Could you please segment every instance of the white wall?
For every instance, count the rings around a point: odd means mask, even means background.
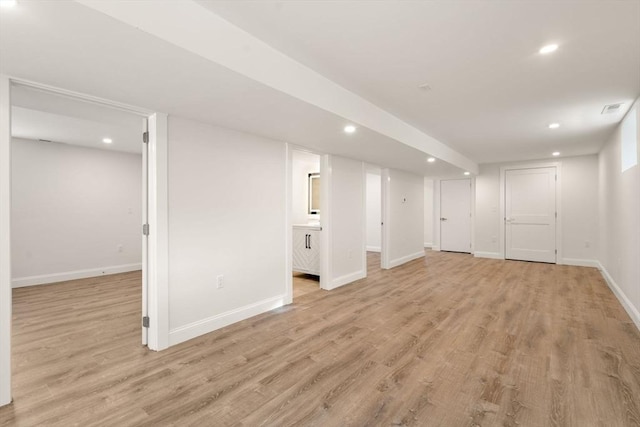
[[[170,116],[168,125],[169,145],[169,276],[170,344],[175,344],[282,305],[285,297],[286,269],[285,231],[286,227],[286,147],[284,143]],[[224,276],[224,288],[217,289],[217,278],[220,274]]]
[[[475,256],[500,257],[500,228],[503,223],[500,211],[500,164],[484,164],[480,166],[479,175],[475,177],[475,242],[474,252]]]
[[[595,265],[597,256],[598,236],[598,218],[597,200],[598,165],[596,155],[553,159],[561,164],[561,227],[562,231],[561,252],[562,258],[557,261],[561,263],[583,265]],[[476,178],[475,255],[482,257],[501,257],[499,239],[503,216],[500,210],[500,167],[505,166],[527,165],[535,162],[521,162],[504,164],[485,164],[480,166],[480,173]]]
[[[311,173],[320,173],[320,156],[315,154],[296,150],[292,150],[292,224],[306,224],[312,221],[318,221],[320,216],[316,214],[308,214],[308,194],[309,190],[308,181],[308,175]]]
[[[580,265],[584,259],[586,265],[592,265],[593,261],[597,259],[599,238],[598,233],[599,220],[598,209],[598,160],[596,155],[589,155],[562,159],[562,231],[563,235],[562,246],[563,263]]]
[[[329,259],[328,278],[322,286],[326,289],[332,289],[352,282],[366,276],[366,232],[365,203],[366,195],[365,166],[363,162],[344,158],[337,156],[326,156],[327,168],[326,179],[322,182],[331,187],[331,199],[328,207],[329,223],[327,228],[323,227],[323,232],[325,249]]]
[[[383,260],[384,268],[391,268],[424,256],[424,177],[409,173],[390,169],[383,169],[383,206],[384,238],[388,251],[387,259]]]
[[[48,143],[14,138],[12,142],[12,279],[13,287],[53,282],[125,271],[141,269],[141,184],[142,161],[140,155],[87,148],[58,143]]]
[[[434,180],[426,177],[424,179],[424,247],[430,248],[433,246],[434,214]]]
[[[368,168],[366,175],[366,241],[367,251],[381,252],[381,212],[382,208],[381,201],[381,171],[378,169],[377,173]]]
[[[599,184],[600,241],[598,255],[603,274],[612,289],[634,321],[639,329],[640,327],[640,166],[637,165],[621,173],[621,143],[619,126],[599,154],[600,177]],[[638,123],[640,123],[640,108],[638,108]],[[640,149],[640,140],[637,145]]]

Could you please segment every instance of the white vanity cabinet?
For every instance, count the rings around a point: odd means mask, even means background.
[[[320,275],[320,232],[321,228],[319,226],[299,225],[293,225],[293,271],[316,275]]]

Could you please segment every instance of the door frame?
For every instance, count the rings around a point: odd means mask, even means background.
[[[501,166],[500,169],[500,188],[499,211],[499,219],[500,223],[499,232],[499,258],[506,259],[506,251],[505,247],[506,231],[506,171],[510,170],[533,169],[540,168],[555,167],[557,176],[556,185],[556,213],[557,211],[555,243],[557,252],[556,257],[556,264],[563,264],[562,251],[562,214],[561,193],[562,195],[561,167],[562,163],[559,161],[555,162],[539,162],[525,163]]]
[[[329,246],[327,240],[329,223],[328,212],[328,191],[327,186],[329,170],[325,160],[325,155],[307,148],[289,143],[285,143],[285,157],[286,155],[285,178],[286,191],[285,202],[285,270],[286,272],[284,305],[293,303],[293,230],[293,208],[292,204],[293,194],[293,179],[292,172],[293,152],[297,151],[319,156],[320,188],[320,285],[320,289],[325,289],[328,282],[329,275],[328,264],[328,258],[325,248]]]
[[[168,347],[169,323],[168,294],[168,174],[167,166],[168,154],[167,115],[157,112],[89,95],[5,75],[0,75],[0,232],[1,237],[0,242],[0,406],[11,403],[11,335],[12,303],[11,266],[11,122],[11,87],[16,84],[79,100],[121,110],[147,118],[149,137],[146,160],[147,164],[146,186],[148,190],[147,197],[147,221],[151,227],[147,241],[146,262],[143,266],[143,274],[147,280],[147,300],[148,314],[151,319],[150,325],[147,330],[148,348],[158,351]]]

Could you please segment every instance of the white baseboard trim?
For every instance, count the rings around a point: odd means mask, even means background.
[[[363,270],[361,270],[356,272],[341,276],[332,280],[329,285],[330,286],[324,289],[328,290],[332,290],[345,285],[366,277],[366,272]]]
[[[423,243],[424,248],[432,248],[433,246],[432,242],[424,242],[424,245]]]
[[[560,260],[559,264],[565,265],[576,266],[589,267],[600,268],[600,263],[596,260],[582,259],[564,258]]]
[[[366,251],[371,252],[381,252],[381,247],[379,246],[366,246]]]
[[[498,252],[491,252],[475,251],[474,253],[474,257],[482,258],[497,259],[503,260],[505,258]]]
[[[431,251],[440,251],[440,246],[438,245],[432,245],[431,249],[433,250]]]
[[[279,296],[267,299],[203,319],[181,327],[174,329],[169,332],[169,346],[175,345],[214,331],[229,325],[283,306],[287,295],[281,295]]]
[[[389,268],[393,268],[413,260],[424,257],[425,255],[424,251],[420,251],[403,257],[392,260],[389,263]]]
[[[16,288],[36,285],[40,285],[66,281],[113,274],[141,270],[143,265],[140,263],[135,263],[133,264],[129,264],[96,268],[90,269],[64,272],[42,275],[23,277],[12,279],[12,288]]]
[[[636,326],[640,331],[640,313],[636,307],[632,303],[613,279],[608,272],[600,262],[597,262],[599,270],[610,288],[632,320]]]

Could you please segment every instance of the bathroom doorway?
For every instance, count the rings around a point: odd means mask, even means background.
[[[321,223],[322,208],[320,201],[321,175],[320,176],[321,160],[320,155],[301,150],[292,150],[290,167],[291,175],[291,220],[292,228],[291,232],[292,256],[292,296],[293,300],[320,289]]]

